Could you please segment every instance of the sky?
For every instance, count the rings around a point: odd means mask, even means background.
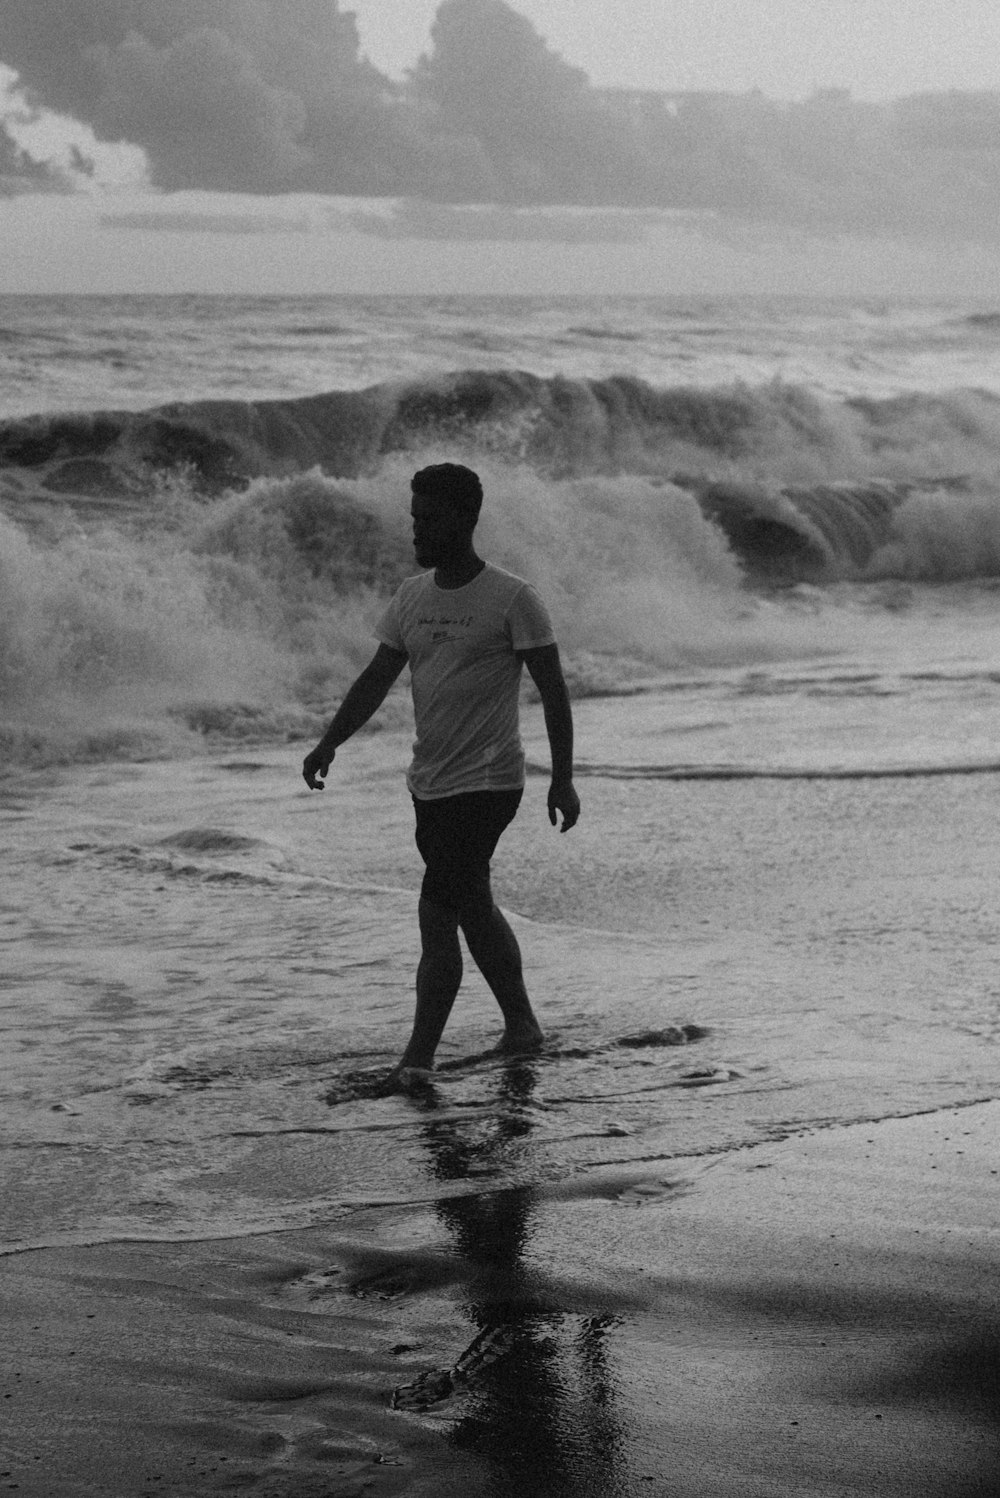
[[[885,99],[923,90],[1000,88],[1000,7],[992,0],[626,0],[620,7],[603,0],[520,0],[516,7],[564,57],[586,70],[595,84],[671,90],[721,90],[734,93],[757,87],[775,97],[801,97],[820,87],[846,87],[862,98]],[[438,0],[351,0],[366,52],[381,70],[399,77],[426,48]]]
[[[1000,5],[974,0],[630,0],[626,10],[592,0],[175,0],[0,0],[0,293],[70,291],[659,293],[737,291],[992,296],[1000,279]],[[668,112],[630,112],[600,91],[626,88],[709,96],[671,102]]]

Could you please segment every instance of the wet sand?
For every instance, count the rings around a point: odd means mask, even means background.
[[[776,1142],[639,1168],[603,1168],[536,1186],[496,1190],[476,1185],[476,1135],[444,1120],[432,1145],[451,1190],[434,1204],[358,1210],[329,1228],[182,1244],[149,1242],[41,1250],[8,1257],[1,1266],[6,1345],[0,1490],[42,1496],[250,1493],[266,1498],[344,1498],[348,1495],[691,1495],[985,1498],[999,1491],[1000,1329],[996,1293],[999,1103],[987,1103],[904,1118],[810,1130]],[[436,1110],[429,1099],[393,1105],[425,1110],[432,1141]]]
[[[374,1099],[356,1084],[398,1057],[411,1012],[416,862],[399,774],[406,736],[394,730],[358,741],[323,798],[297,786],[294,748],[144,765],[79,767],[11,787],[4,816],[10,848],[0,1069],[5,1111],[0,1276],[5,1331],[0,1490],[46,1498],[243,1493],[266,1498],[345,1498],[349,1495],[485,1498],[993,1498],[1000,1489],[996,1045],[993,832],[981,782],[966,777],[755,787],[587,779],[585,821],[565,840],[547,826],[542,782],[534,776],[495,881],[520,935],[550,1047],[530,1062],[472,1061],[497,1036],[496,1006],[472,976],[444,1040],[438,1081],[421,1096]],[[622,731],[622,705],[582,705],[581,746]],[[531,710],[528,751],[537,759],[542,728]]]

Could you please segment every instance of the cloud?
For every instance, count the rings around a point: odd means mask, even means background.
[[[104,133],[135,141],[149,153],[155,182],[168,189],[193,185],[226,190],[277,191],[300,170],[304,111],[297,95],[265,81],[243,48],[217,29],[204,28],[193,32],[162,48],[143,37],[131,35],[115,50],[103,45],[96,53],[102,84],[99,114],[94,122]]]
[[[532,218],[529,209],[708,211],[734,224],[772,224],[808,233],[998,242],[1000,238],[1000,93],[928,94],[882,104],[856,102],[845,91],[827,90],[801,102],[775,102],[758,93],[666,95],[598,89],[505,0],[441,0],[428,47],[402,84],[384,77],[362,55],[354,16],[329,0],[0,0],[0,61],[14,67],[31,100],[86,123],[101,142],[124,141],[145,151],[152,184],[167,191],[197,189],[259,194],[310,193],[407,200],[389,218],[362,211],[350,216],[354,226],[376,236],[434,239],[617,239],[641,222],[626,218]],[[56,182],[37,161],[15,157],[9,139],[0,160],[4,181],[50,188]],[[486,203],[523,211],[489,217]]]
[[[197,188],[267,193],[293,190],[356,191],[382,166],[378,156],[393,153],[392,111],[382,97],[388,83],[361,57],[354,17],[340,14],[335,0],[79,0],[50,6],[34,0],[0,0],[0,58],[15,69],[31,96],[90,125],[102,141],[127,141],[147,151],[153,183],[164,189]]]
[[[919,135],[910,125],[913,100],[878,105],[854,101],[845,90],[826,90],[800,102],[778,104],[756,94],[681,101],[667,137],[674,136],[678,149],[662,158],[672,162],[673,189],[686,206],[707,206],[735,219],[778,224],[817,233],[924,237],[995,242],[1000,238],[1000,146],[949,146]],[[931,112],[944,138],[965,116],[965,95],[939,95]]]

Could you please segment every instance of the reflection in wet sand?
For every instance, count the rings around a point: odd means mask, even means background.
[[[538,1189],[531,1185],[439,1198],[435,1212],[448,1231],[466,1266],[469,1317],[477,1333],[452,1368],[432,1371],[395,1391],[394,1407],[420,1411],[460,1395],[463,1403],[450,1437],[455,1446],[484,1460],[491,1472],[490,1493],[528,1495],[593,1494],[608,1498],[627,1493],[623,1420],[615,1406],[615,1384],[605,1336],[615,1317],[569,1314],[549,1295],[538,1292],[526,1262],[538,1204]],[[502,1111],[483,1119],[429,1118],[422,1132],[434,1176],[448,1184],[508,1171],[519,1163],[534,1123],[528,1108],[537,1082],[537,1066],[521,1058],[504,1068],[501,1084]]]

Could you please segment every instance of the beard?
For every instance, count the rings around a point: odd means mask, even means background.
[[[468,546],[465,540],[457,540],[451,541],[422,541],[414,544],[414,555],[418,566],[424,569],[436,568],[461,559],[467,555]]]

